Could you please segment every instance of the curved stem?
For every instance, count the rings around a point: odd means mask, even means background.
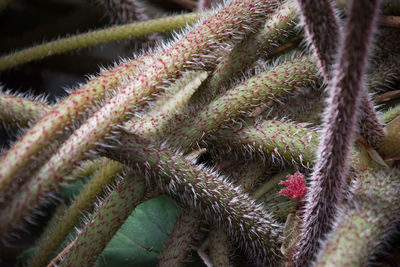
[[[38,243],[38,247],[34,256],[28,266],[43,266],[48,263],[52,255],[64,240],[82,216],[82,213],[88,210],[103,191],[115,178],[122,170],[122,165],[118,163],[104,158],[99,164],[101,168],[95,172],[88,183],[79,195],[75,199],[71,205],[58,219],[58,223],[52,226],[51,229],[46,229],[47,233],[41,237]]]
[[[58,54],[104,43],[119,40],[130,38],[179,29],[189,24],[192,24],[199,20],[203,14],[201,13],[191,13],[180,15],[142,22],[133,23],[129,24],[111,27],[103,30],[98,30],[61,39],[29,48],[7,55],[0,57],[0,71],[7,69],[35,60]]]
[[[317,159],[311,179],[310,189],[307,194],[302,227],[300,237],[292,263],[299,266],[309,265],[313,260],[320,246],[320,242],[332,228],[332,224],[337,215],[338,207],[342,197],[343,185],[347,176],[348,163],[347,162],[354,135],[357,116],[359,110],[360,100],[365,94],[362,82],[366,67],[368,54],[376,24],[379,1],[362,0],[353,1],[344,36],[339,48],[340,53],[333,78],[328,87],[330,95],[322,133],[317,154]],[[315,1],[305,1],[312,6]],[[320,5],[323,10],[329,6]],[[309,17],[315,14],[309,13]]]

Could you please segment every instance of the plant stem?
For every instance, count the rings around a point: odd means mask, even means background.
[[[113,180],[115,180],[116,175],[122,171],[122,165],[118,163],[104,158],[99,164],[102,167],[94,173],[91,179],[80,194],[75,199],[62,216],[59,216],[58,223],[48,230],[48,234],[42,236],[38,243],[38,247],[34,256],[28,266],[43,266],[47,264],[53,254],[70,232],[71,230],[77,223],[82,216],[82,213],[88,210],[103,191],[107,185],[111,184]]]
[[[35,60],[41,59],[50,56],[91,46],[113,41],[142,36],[179,29],[189,24],[193,24],[200,19],[203,13],[191,13],[147,21],[111,27],[103,30],[98,30],[61,39],[29,48],[7,55],[0,57],[0,71],[7,69]]]
[[[342,198],[343,186],[348,173],[348,158],[354,135],[357,116],[361,99],[364,95],[362,81],[366,68],[368,54],[376,24],[379,1],[359,0],[352,3],[344,37],[340,44],[339,49],[338,63],[329,87],[330,94],[327,111],[325,114],[323,130],[317,153],[317,161],[312,175],[310,188],[306,197],[306,201],[301,232],[292,264],[299,266],[309,265],[313,260],[319,248],[320,240],[326,238],[326,234],[331,230],[333,222],[337,215],[339,204]],[[321,9],[328,8],[322,4]],[[313,0],[308,3],[312,6]],[[316,15],[310,12],[309,16]]]

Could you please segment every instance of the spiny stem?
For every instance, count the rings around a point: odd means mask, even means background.
[[[323,75],[325,82],[329,82],[331,76],[331,70],[336,52],[339,35],[339,25],[338,20],[335,14],[336,13],[330,0],[311,1],[313,0],[296,0],[300,9],[301,19],[306,31],[309,41],[313,48],[314,56],[318,59],[318,63],[321,67],[320,71]]]
[[[362,79],[366,68],[368,53],[376,23],[379,1],[360,0],[352,2],[350,13],[346,26],[344,37],[339,47],[338,63],[332,80],[329,85],[330,95],[322,133],[317,154],[317,161],[312,175],[310,189],[307,195],[300,238],[292,264],[300,266],[308,265],[314,258],[319,248],[320,239],[325,238],[327,233],[331,230],[332,224],[337,215],[337,209],[342,197],[342,188],[347,176],[347,161],[355,130],[355,126],[360,102],[363,95]]]
[[[286,41],[290,35],[294,33],[294,29],[297,22],[296,19],[296,9],[294,5],[291,1],[288,1],[277,8],[277,9],[266,22],[262,29],[255,34],[253,34],[238,44],[226,55],[222,57],[204,86],[195,96],[195,100],[203,102],[212,96],[217,95],[222,91],[222,87],[228,83],[231,79],[240,75],[240,72],[246,71],[259,57],[263,53],[271,52],[273,48],[277,47]]]
[[[209,245],[210,258],[213,265],[214,266],[229,267],[230,265],[229,259],[230,253],[230,242],[229,238],[226,233],[223,229],[216,226],[213,226],[210,230],[209,241],[210,247]]]
[[[400,173],[399,169],[383,170],[369,168],[361,171],[358,175],[355,185],[355,194],[351,201],[341,214],[337,219],[335,230],[329,235],[327,241],[323,244],[323,248],[315,265],[319,267],[326,266],[366,266],[368,261],[393,229],[393,225],[400,219],[400,184],[399,179]]]
[[[34,160],[38,167],[47,159],[51,156],[51,153],[42,154],[38,153],[45,147],[51,148],[50,144],[54,146],[58,139],[64,140],[66,135],[72,131],[74,126],[83,118],[85,113],[90,113],[89,107],[93,108],[93,104],[105,98],[107,93],[109,93],[117,87],[121,80],[134,72],[141,62],[141,58],[123,63],[113,69],[106,71],[79,88],[76,92],[72,92],[70,96],[56,106],[44,116],[31,128],[24,135],[0,160],[0,203],[9,190],[12,183],[19,179],[23,179],[32,174],[29,167]]]
[[[17,96],[10,94],[4,93],[0,93],[0,122],[7,125],[14,126],[25,127],[34,122],[40,118],[50,110],[51,108],[44,103]]]
[[[130,119],[131,120],[123,126],[131,132],[139,135],[145,138],[151,138],[158,139],[162,137],[171,126],[170,125],[174,123],[174,118],[179,118],[183,109],[193,94],[199,87],[206,78],[208,74],[204,71],[196,71],[194,72],[188,72],[183,74],[168,90],[165,94],[155,101],[148,112],[143,117]]]
[[[119,139],[120,144],[114,151],[111,156],[120,159],[129,160],[130,164],[140,163],[145,169],[149,176],[155,178],[159,186],[166,189],[168,193],[178,198],[185,204],[197,209],[210,220],[227,229],[231,237],[240,243],[245,250],[250,251],[250,257],[260,264],[274,264],[278,259],[280,241],[281,225],[276,222],[269,213],[253,202],[240,188],[236,188],[222,177],[187,160],[177,153],[164,146],[150,143],[134,135],[129,136],[124,134]]]
[[[201,13],[191,13],[187,14],[179,15],[152,20],[111,27],[103,30],[99,30],[82,34],[72,36],[29,48],[7,55],[0,57],[0,71],[7,69],[35,60],[41,59],[50,56],[82,48],[96,45],[112,41],[148,35],[150,34],[174,30],[181,28],[189,24],[193,24],[200,19],[203,14]]]
[[[302,17],[303,24],[305,28],[316,58],[321,66],[321,71],[325,81],[327,84],[332,78],[332,68],[340,34],[339,30],[340,28],[339,22],[336,16],[334,8],[330,0],[322,0],[317,2],[310,0],[297,0],[299,5]],[[362,101],[360,117],[360,133],[366,140],[368,144],[375,148],[378,147],[384,135],[383,128],[378,119],[375,111],[364,89],[361,92]]]
[[[400,106],[399,104],[385,112],[381,115],[381,120],[386,123],[387,123],[400,116]]]
[[[7,208],[9,216],[0,218],[0,237],[11,231],[12,227],[27,215],[32,208],[37,205],[39,200],[64,181],[64,173],[85,156],[85,153],[94,148],[112,131],[114,126],[123,122],[137,106],[144,103],[143,99],[150,96],[157,91],[158,87],[163,85],[168,80],[178,77],[180,73],[191,67],[196,67],[187,63],[198,60],[201,56],[209,53],[220,42],[231,40],[232,32],[236,32],[240,37],[247,32],[254,22],[261,21],[265,18],[267,11],[275,7],[275,2],[264,0],[251,0],[241,1],[237,0],[230,3],[210,17],[203,20],[187,34],[177,41],[170,47],[152,54],[141,67],[147,71],[139,71],[137,75],[99,110],[95,113],[77,130],[66,141],[32,178],[29,190],[20,194],[15,195],[11,204]],[[35,133],[43,138],[44,133]],[[7,159],[8,154],[1,159]]]
[[[98,256],[104,249],[115,233],[130,214],[135,207],[143,201],[145,194],[145,182],[143,177],[128,172],[116,187],[106,199],[98,208],[85,227],[79,234],[73,246],[62,262],[62,266],[93,266]]]
[[[172,231],[169,235],[168,239],[159,258],[159,267],[175,267],[183,266],[191,247],[193,239],[198,232],[200,228],[201,217],[197,211],[187,208],[183,209],[176,222]]]
[[[73,202],[63,215],[59,216],[58,223],[49,229],[47,234],[42,236],[39,241],[36,253],[29,264],[29,266],[43,266],[48,262],[53,254],[70,232],[71,230],[77,223],[81,217],[83,212],[87,211],[94,203],[97,197],[99,197],[107,185],[111,183],[122,170],[122,165],[118,163],[107,159],[103,159],[99,163],[102,167],[94,173],[90,180],[81,193],[77,196]]]
[[[211,142],[219,147],[232,149],[244,150],[248,149],[251,152],[261,152],[262,154],[269,155],[273,160],[285,161],[310,167],[313,163],[318,142],[318,133],[314,131],[295,124],[271,120],[266,120],[259,123],[249,120],[247,124],[242,124],[235,128],[228,128],[219,130],[211,140]]]
[[[386,127],[387,134],[381,146],[378,151],[379,151],[382,156],[386,159],[388,159],[395,158],[400,156],[400,117],[397,117],[388,123]]]
[[[238,117],[252,108],[257,104],[271,100],[289,91],[300,87],[309,85],[318,80],[316,73],[317,70],[312,60],[307,55],[284,63],[247,80],[213,100],[210,104],[201,110],[196,112],[196,115],[187,119],[181,126],[171,133],[169,142],[173,145],[188,147],[194,146],[206,136],[218,129],[221,125]]]
[[[221,228],[216,225],[213,225],[210,230],[209,239],[209,253],[211,261],[214,266],[230,266],[230,260],[231,243],[228,235],[225,229]],[[237,170],[229,172],[236,180],[235,184],[242,188],[245,193],[249,193],[252,192],[256,184],[258,183],[265,173],[266,167],[264,163],[260,161],[254,161],[247,164],[239,166]]]

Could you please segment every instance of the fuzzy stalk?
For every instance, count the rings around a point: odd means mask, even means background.
[[[295,6],[292,1],[288,1],[281,5],[280,5],[267,21],[260,31],[250,36],[235,46],[231,52],[221,58],[215,69],[208,79],[206,84],[198,92],[195,96],[200,101],[205,101],[202,99],[210,99],[210,96],[218,94],[222,91],[222,87],[228,83],[233,77],[237,77],[241,72],[245,71],[258,59],[261,54],[270,52],[275,48],[287,41],[289,36],[294,34],[297,21],[297,11]]]
[[[135,208],[138,205],[144,200],[145,192],[145,181],[143,177],[129,172],[111,193],[102,203],[91,217],[77,237],[75,243],[60,265],[65,266],[93,266],[98,256],[103,250],[122,224]]]
[[[154,33],[159,33],[178,29],[184,27],[189,24],[193,24],[200,19],[203,14],[201,13],[190,13],[141,22],[137,22],[125,25],[115,26],[102,30],[98,30],[53,41],[21,50],[11,54],[0,57],[0,71],[18,66],[22,64],[50,56],[100,44],[113,41],[148,35]]]
[[[330,0],[313,1],[311,0],[297,0],[300,11],[302,23],[303,24],[313,50],[315,58],[317,58],[320,66],[320,70],[326,82],[328,83],[331,77],[332,65],[337,49],[337,45],[339,37],[339,23],[335,13],[336,13]]]
[[[175,267],[184,266],[185,260],[186,260],[191,247],[193,241],[200,228],[201,216],[197,211],[188,208],[184,208],[177,219],[177,220],[171,233],[169,234],[168,239],[160,255],[159,265],[157,266],[164,267]]]
[[[170,194],[192,208],[198,210],[208,219],[227,230],[233,240],[238,241],[242,248],[250,253],[250,257],[259,264],[272,264],[277,262],[279,253],[281,225],[276,222],[269,213],[260,206],[256,205],[240,188],[235,187],[224,178],[219,176],[214,172],[197,165],[163,145],[153,144],[137,136],[124,134],[119,139],[120,144],[115,149],[111,156],[124,161],[128,160],[132,165],[139,163],[144,167],[148,178],[154,177],[158,185]]]
[[[250,1],[252,0],[241,1],[237,0],[229,3],[216,13],[201,21],[185,35],[178,40],[171,46],[163,50],[154,52],[140,67],[138,74],[99,110],[92,115],[87,121],[68,138],[58,150],[42,167],[32,178],[25,188],[15,195],[12,202],[6,207],[5,216],[0,216],[0,238],[11,231],[14,225],[20,222],[37,205],[39,201],[63,182],[65,172],[85,156],[85,153],[96,148],[116,126],[122,123],[140,104],[145,104],[143,99],[152,95],[169,79],[177,78],[182,71],[197,67],[188,63],[198,60],[203,55],[207,54],[217,45],[222,42],[231,40],[232,33],[238,33],[238,38],[248,32],[252,24],[265,18],[267,12],[275,7],[275,2],[264,0]],[[1,159],[7,159],[8,154]],[[43,132],[39,134],[44,137]]]
[[[324,0],[316,2],[311,0],[297,0],[299,6],[302,19],[302,23],[305,27],[306,32],[314,52],[315,57],[317,58],[321,68],[320,70],[323,75],[325,82],[328,83],[332,80],[332,69],[340,34],[340,27],[339,22],[336,16],[334,8],[330,0]],[[366,140],[369,145],[376,149],[383,140],[384,132],[382,124],[379,122],[378,118],[365,90],[361,90],[362,103],[360,106],[361,110],[360,117],[360,133]]]
[[[82,216],[82,213],[88,210],[105,189],[107,185],[111,184],[114,179],[122,170],[122,165],[117,162],[106,159],[103,159],[100,163],[102,167],[95,172],[88,183],[82,191],[59,219],[57,224],[54,225],[49,229],[47,234],[41,237],[38,243],[36,253],[29,263],[29,266],[45,266],[50,260],[53,254],[65,239]]]
[[[6,125],[14,126],[25,127],[29,126],[29,124],[33,123],[47,113],[51,108],[47,104],[25,98],[6,93],[0,93],[0,122]]]
[[[71,132],[74,125],[84,117],[84,113],[88,112],[88,108],[106,97],[106,94],[116,88],[122,79],[133,73],[137,66],[142,62],[138,59],[121,64],[113,69],[104,72],[97,77],[92,79],[86,84],[82,86],[75,92],[71,93],[69,97],[56,106],[36,123],[33,127],[28,130],[22,138],[18,140],[0,161],[0,203],[14,182],[20,179],[23,179],[32,173],[29,167],[34,160],[38,166],[51,156],[51,153],[39,153],[43,148],[55,143],[60,139],[65,139],[64,136]]]
[[[369,1],[352,1],[349,18],[347,19],[344,37],[340,43],[338,61],[332,80],[328,86],[330,95],[324,121],[323,129],[317,153],[317,159],[311,179],[310,189],[307,195],[300,237],[293,260],[293,265],[304,266],[310,264],[313,260],[320,246],[320,240],[325,238],[327,233],[331,230],[333,222],[337,215],[337,209],[341,199],[348,168],[347,162],[354,135],[360,100],[364,96],[363,78],[367,63],[368,54],[376,24],[379,0]]]
[[[230,254],[230,242],[229,238],[226,233],[222,228],[218,228],[217,226],[213,226],[210,231],[209,240],[209,253],[211,261],[213,265],[213,266],[228,267],[230,266],[229,258]]]
[[[309,167],[312,165],[315,159],[315,154],[318,142],[318,132],[295,124],[271,120],[265,120],[260,123],[256,123],[248,119],[247,124],[241,125],[233,129],[227,128],[219,130],[211,140],[211,142],[219,147],[240,150],[248,150],[251,152],[261,152],[262,155],[270,155],[272,161],[278,160],[280,162],[284,161]]]
[[[355,194],[349,206],[345,207],[335,224],[335,230],[328,236],[327,241],[323,244],[323,248],[316,263],[317,267],[328,266],[367,266],[370,258],[377,251],[388,236],[394,230],[394,225],[400,218],[400,185],[399,181],[400,171],[396,169],[381,170],[368,168],[360,172],[355,183]]]
[[[214,266],[230,266],[230,251],[231,249],[230,240],[226,230],[215,225],[213,225],[210,230],[209,239],[209,251],[210,259]],[[262,162],[254,161],[250,163],[242,166],[240,166],[238,170],[232,172],[231,175],[237,179],[235,184],[242,188],[244,192],[248,193],[252,191],[255,186],[260,180],[265,172],[266,167]]]
[[[168,90],[166,94],[157,99],[148,112],[143,117],[133,118],[123,126],[129,131],[145,138],[153,138],[157,139],[166,134],[166,131],[174,121],[174,119],[178,119],[182,111],[192,95],[199,87],[206,78],[208,74],[204,71],[197,71],[195,72],[188,72],[183,74]]]
[[[221,125],[238,117],[244,113],[251,110],[256,105],[262,102],[266,102],[286,93],[286,92],[300,87],[307,86],[318,80],[317,70],[313,62],[310,57],[305,56],[300,58],[291,60],[275,67],[247,80],[213,100],[210,104],[199,111],[194,116],[187,119],[176,130],[172,132],[169,138],[169,143],[175,146],[192,147],[206,136],[211,133],[216,131]]]

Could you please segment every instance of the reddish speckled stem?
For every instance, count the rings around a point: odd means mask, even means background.
[[[266,210],[256,204],[243,192],[241,188],[235,187],[224,178],[209,170],[197,165],[165,146],[151,143],[137,136],[123,134],[119,139],[120,145],[110,154],[117,159],[127,161],[134,166],[138,161],[145,169],[145,173],[149,174],[149,178],[154,178],[159,186],[166,189],[168,193],[179,199],[193,209],[199,210],[207,219],[226,229],[233,240],[237,241],[243,249],[250,252],[249,256],[259,264],[275,264],[279,258],[279,252],[281,227]]]
[[[85,153],[94,148],[113,130],[114,126],[120,124],[135,110],[137,106],[144,103],[143,99],[153,94],[168,80],[178,77],[181,72],[197,66],[189,63],[195,61],[201,61],[202,56],[207,54],[221,42],[232,40],[232,34],[238,35],[238,40],[245,33],[249,31],[251,26],[255,26],[262,22],[268,12],[276,6],[274,1],[261,0],[253,1],[249,0],[243,1],[238,0],[229,3],[219,11],[202,21],[168,48],[158,51],[147,57],[145,61],[139,68],[138,74],[99,110],[95,113],[77,130],[66,141],[50,159],[14,197],[12,202],[0,216],[0,238],[10,232],[15,224],[21,221],[44,196],[63,181],[65,172],[85,156]],[[9,153],[1,159],[4,164],[9,164],[14,161],[8,158]],[[44,139],[47,134],[36,132],[33,133]],[[46,116],[43,120],[52,125],[57,124],[52,121],[47,121]],[[72,100],[73,106],[83,107]],[[0,178],[2,178],[2,171],[8,168],[0,168]],[[71,106],[64,106],[60,103],[59,107],[66,109]],[[53,109],[51,113],[57,115]],[[71,114],[65,116],[70,119]],[[40,148],[35,142],[35,147]]]

